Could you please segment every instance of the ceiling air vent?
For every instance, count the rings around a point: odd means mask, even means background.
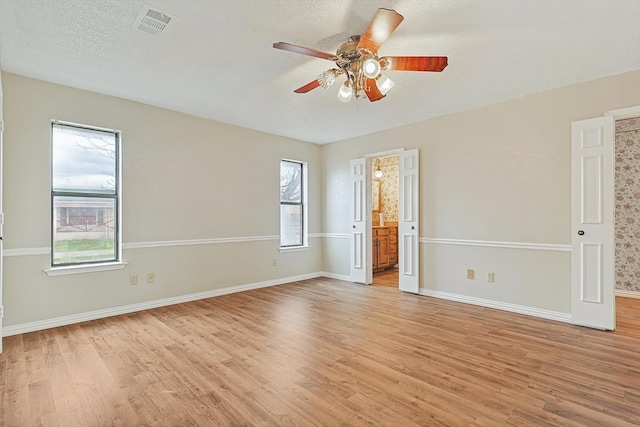
[[[145,5],[138,16],[134,24],[134,28],[157,37],[161,35],[165,30],[174,17],[158,9],[148,5]]]

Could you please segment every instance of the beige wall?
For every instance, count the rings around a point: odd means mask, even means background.
[[[336,276],[349,275],[349,159],[400,148],[420,148],[421,286],[423,293],[454,295],[560,313],[570,313],[570,256],[567,251],[493,247],[490,242],[515,242],[566,247],[570,242],[570,122],[600,116],[606,111],[640,104],[640,71],[587,82],[341,142],[320,146],[252,131],[136,103],[4,73],[5,132],[4,189],[5,224],[4,323],[6,327],[242,285],[283,279],[325,271]],[[50,230],[49,137],[51,118],[123,130],[123,210],[124,270],[53,277],[46,276]],[[326,235],[312,237],[309,251],[286,253],[278,252],[278,161],[282,156],[309,162],[310,232]],[[218,244],[162,246],[152,242],[246,237],[249,241]],[[436,244],[433,239],[480,240],[480,246]],[[144,284],[144,273],[156,272],[156,284]],[[476,268],[476,281],[465,279],[465,269]],[[128,285],[129,274],[140,274],[140,285]],[[484,281],[484,273],[492,271],[497,281],[491,285]]]
[[[320,233],[321,158],[320,146],[223,124],[138,103],[4,73],[3,77],[5,116],[4,200],[5,204],[5,260],[4,287],[5,327],[200,292],[315,273],[321,270],[321,239],[312,237],[310,251],[279,253],[279,160],[284,157],[309,162],[309,233]],[[124,270],[49,277],[42,271],[49,266],[49,256],[44,254],[50,244],[50,119],[54,119],[122,130],[123,227],[124,259],[128,264]],[[247,238],[247,242],[177,246],[141,245],[149,242]],[[146,284],[143,275],[155,271],[156,284]],[[139,274],[139,285],[129,286],[129,274]],[[272,266],[272,259],[277,259],[277,267]]]
[[[348,234],[350,189],[348,172],[349,160],[370,154],[401,148],[420,149],[421,287],[426,294],[441,293],[464,296],[562,313],[570,313],[570,256],[565,247],[570,244],[570,172],[570,122],[600,116],[606,111],[640,104],[640,70],[557,89],[490,106],[441,117],[398,128],[323,146],[324,181],[323,230],[338,236]],[[325,244],[324,270],[348,276],[349,270],[342,258],[348,254],[348,239],[335,238]],[[492,247],[490,242],[512,242],[564,246],[566,250],[546,250]],[[484,242],[478,246],[435,243],[432,239],[450,239],[459,243],[472,240]],[[465,273],[468,268],[476,269],[476,280],[468,280]],[[496,281],[492,284],[485,282],[486,272],[494,272]]]

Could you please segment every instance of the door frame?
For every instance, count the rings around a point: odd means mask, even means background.
[[[615,157],[615,122],[620,120],[624,120],[632,118],[640,119],[640,105],[634,106],[618,109],[607,111],[603,114],[606,116],[613,116],[614,122],[614,136],[614,159]],[[615,282],[614,284],[614,294],[618,294],[615,288]],[[614,224],[611,226],[615,227],[615,210],[614,213]],[[614,186],[613,190],[615,195],[615,179],[614,182]],[[614,265],[613,267],[615,272],[615,257],[614,260]],[[614,309],[615,307],[615,295],[614,297]],[[614,234],[614,244],[615,242],[615,232]]]
[[[389,150],[386,151],[366,154],[364,157],[366,160],[366,166],[368,171],[371,171],[373,166],[373,160],[377,158],[396,156],[400,157],[405,150],[405,148],[401,148],[397,149]],[[372,204],[372,189],[371,182],[367,182],[367,186],[366,199],[367,213],[370,217],[372,210],[371,211]],[[373,283],[373,267],[372,250],[367,250],[366,267],[369,272],[371,279],[370,283],[366,283],[369,285]],[[400,204],[400,194],[398,194],[398,209]],[[370,246],[371,241],[367,241],[366,244]],[[401,250],[400,246],[399,244],[398,251]],[[398,257],[400,257],[400,252],[398,252]]]
[[[407,150],[403,147],[379,152],[368,153],[358,159],[365,159],[365,166],[366,170],[365,175],[367,180],[366,184],[365,199],[364,203],[365,207],[365,222],[370,229],[371,227],[372,188],[371,181],[371,170],[374,158],[398,156],[400,161]],[[351,272],[351,281],[367,285],[373,284],[373,270],[371,243],[370,239],[366,239],[360,252],[363,256],[363,266],[366,272],[364,280],[354,280],[353,265],[350,266]],[[403,246],[399,241],[398,248],[398,256],[399,260],[403,260],[406,254]],[[403,202],[402,194],[399,193],[397,202],[399,211]],[[353,252],[354,248],[350,247],[350,251]],[[400,276],[398,286],[400,289]],[[419,162],[417,165],[419,174]],[[353,247],[353,241],[349,244]],[[419,224],[419,217],[417,217],[418,222]],[[358,160],[354,158],[352,161]],[[415,262],[419,262],[418,258]]]
[[[364,164],[365,172],[360,174],[364,177],[364,217],[358,221],[364,223],[364,227],[369,229],[363,232],[364,240],[358,251],[356,251],[354,239],[355,239],[354,233],[356,228],[356,224],[350,225],[350,281],[370,286],[373,282],[372,247],[370,240],[372,219],[372,186],[371,179],[372,175],[371,171],[374,159],[380,157],[399,156],[399,158],[406,149],[402,148],[379,152],[369,153],[355,159],[350,159],[350,168],[354,168],[354,163],[364,159]],[[356,203],[353,186],[355,185],[353,178],[354,170],[350,170],[350,178],[352,187],[350,196],[352,200],[349,214],[353,216],[356,215],[354,203]],[[349,221],[357,221],[355,217]],[[361,261],[362,265],[355,265]]]
[[[368,170],[371,171],[373,166],[373,160],[377,158],[394,157],[394,156],[400,159],[402,154],[405,150],[405,148],[396,149],[382,152],[368,154],[364,156],[366,160]],[[367,194],[367,206],[369,207],[368,211],[370,215],[372,211],[372,187],[369,183]],[[368,252],[367,266],[373,276],[373,266],[372,251]],[[398,194],[397,205],[399,213],[400,203],[400,194]],[[398,259],[400,256],[400,246],[398,243]]]

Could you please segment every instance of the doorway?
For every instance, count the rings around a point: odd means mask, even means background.
[[[372,265],[373,285],[399,288],[398,264],[399,260],[398,253],[398,223],[399,201],[399,155],[394,155],[372,158],[371,182],[372,254]]]
[[[640,314],[640,224],[637,219],[640,208],[640,180],[638,176],[640,169],[640,113],[628,117],[616,117],[615,128],[614,156],[615,160],[614,186],[615,204],[614,237],[615,254],[614,258],[616,323],[618,330],[627,328],[634,323],[628,321]],[[627,332],[638,334],[639,331],[631,329]]]
[[[615,253],[615,289],[617,294],[621,296],[640,296],[640,223],[637,219],[640,211],[640,181],[638,177],[640,172],[640,116],[615,120],[615,173],[614,183],[615,205],[614,235]]]
[[[395,155],[399,156],[398,215],[397,227],[398,249],[398,286],[401,291],[416,294],[420,294],[419,202],[419,149],[397,149],[386,152],[368,155],[364,158],[352,159],[350,163],[351,198],[350,209],[351,222],[350,227],[350,281],[368,285],[372,284],[372,215],[371,191],[372,159],[382,157]]]

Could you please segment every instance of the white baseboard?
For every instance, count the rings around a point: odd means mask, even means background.
[[[426,289],[421,289],[420,294],[422,295],[454,301],[495,309],[547,319],[569,323],[572,321],[570,313],[565,313],[557,312],[525,306],[518,305],[473,297],[445,292]]]
[[[338,280],[346,281],[350,281],[350,277],[351,276],[334,273],[328,272],[321,272],[318,274],[322,277],[325,277]]]
[[[62,326],[135,312],[177,304],[256,289],[290,283],[324,276],[326,274],[317,272],[308,274],[277,279],[242,285],[232,286],[203,292],[184,295],[123,306],[99,310],[83,313],[38,321],[3,327],[2,334],[4,337],[37,331]]]
[[[182,303],[283,284],[321,277],[325,277],[338,280],[349,281],[350,276],[328,272],[317,272],[308,274],[222,288],[209,291],[144,302],[72,315],[4,327],[1,334],[5,337],[93,320],[125,314]],[[571,314],[557,312],[479,298],[425,289],[420,289],[420,295],[438,298],[506,311],[563,322],[571,323]],[[635,298],[640,298],[640,293],[625,291],[616,291],[616,295]]]
[[[628,298],[633,298],[640,299],[640,292],[623,290],[615,290],[615,296],[623,297]]]

